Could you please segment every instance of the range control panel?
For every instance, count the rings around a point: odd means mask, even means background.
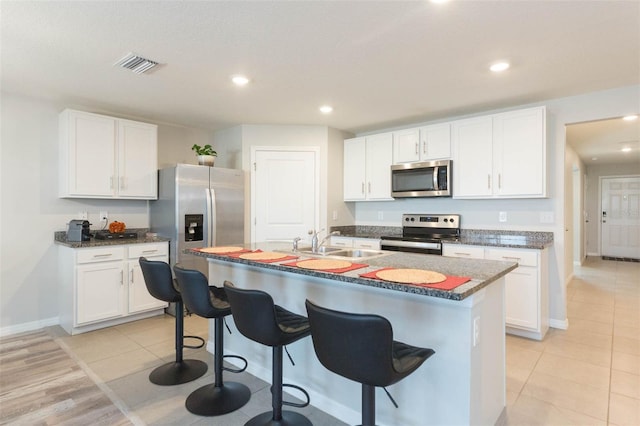
[[[451,228],[455,229],[460,227],[460,215],[454,214],[431,215],[427,214],[403,214],[402,219],[402,226],[407,227],[441,228]]]

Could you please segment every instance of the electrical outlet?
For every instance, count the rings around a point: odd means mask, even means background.
[[[499,222],[507,222],[507,212],[503,211],[499,212]]]
[[[378,220],[382,220],[384,219],[384,215],[383,211],[378,211]]]
[[[332,214],[332,218],[334,221],[338,219],[338,212],[335,210],[333,210]]]
[[[553,223],[554,221],[554,213],[551,211],[547,211],[545,212],[541,212],[540,215],[540,223]]]
[[[108,223],[108,212],[106,211],[100,211],[99,218],[100,222],[106,223],[107,221]]]

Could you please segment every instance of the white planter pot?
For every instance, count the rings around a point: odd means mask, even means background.
[[[201,165],[210,166],[210,167],[214,166],[215,156],[209,155],[199,155],[197,156],[198,160],[198,164]]]

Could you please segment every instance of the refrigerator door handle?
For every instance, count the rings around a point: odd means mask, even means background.
[[[216,196],[215,189],[210,188],[210,207],[211,205],[210,212],[210,233],[212,245],[214,247],[217,243],[217,215]]]
[[[216,246],[216,206],[215,189],[205,188],[206,196],[206,212],[207,238],[206,242],[208,246]]]

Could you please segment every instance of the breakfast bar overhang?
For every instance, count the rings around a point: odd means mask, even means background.
[[[287,261],[268,263],[189,249],[190,254],[206,257],[209,262],[209,284],[220,287],[226,279],[241,288],[259,289],[270,293],[276,303],[293,312],[306,316],[305,300],[309,299],[318,305],[348,312],[378,314],[388,319],[393,327],[394,339],[411,345],[432,348],[436,353],[409,377],[387,388],[400,407],[395,408],[382,389],[376,389],[376,421],[381,425],[483,425],[496,424],[505,409],[505,341],[504,276],[518,265],[511,262],[451,258],[429,255],[390,252],[380,256],[355,261],[367,264],[363,268],[339,274],[286,266]],[[360,384],[343,378],[325,369],[316,358],[311,339],[303,339],[287,347],[296,364],[284,363],[284,382],[301,386],[310,393],[312,405],[349,424],[360,423],[361,397]],[[435,271],[451,276],[467,276],[472,280],[452,290],[447,291],[364,278],[359,275],[385,267],[421,269]],[[241,355],[249,361],[248,372],[268,382],[271,376],[271,349],[242,337],[229,317],[228,322],[233,334],[225,336],[225,353]],[[259,243],[243,246],[246,250],[287,251],[292,246],[281,243]],[[213,342],[212,327],[208,341]],[[214,351],[211,342],[206,348]],[[310,258],[299,254],[299,259]]]

